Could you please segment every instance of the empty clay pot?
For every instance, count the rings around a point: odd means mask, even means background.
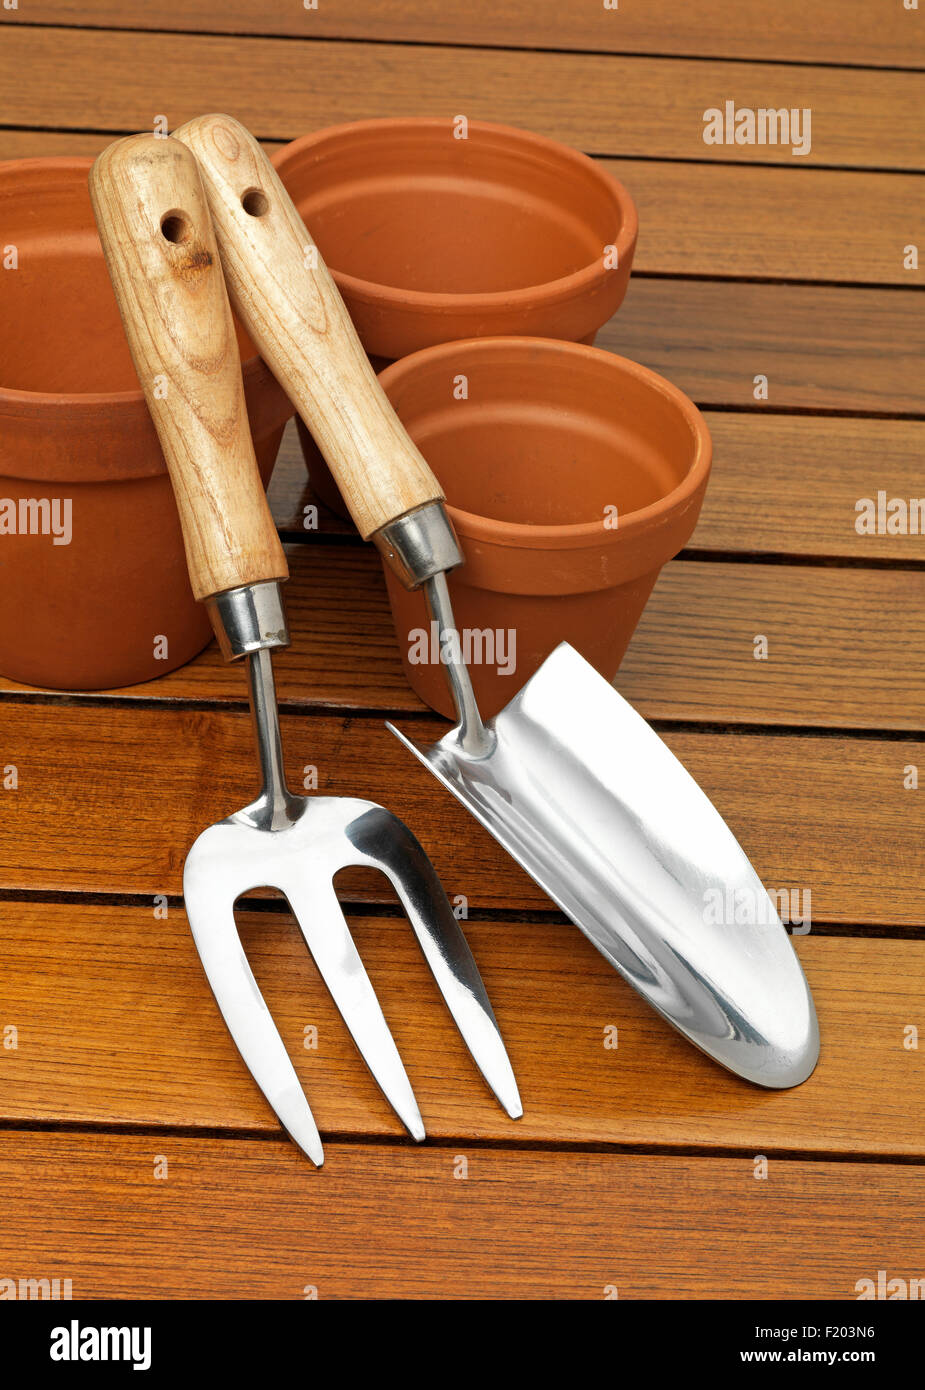
[[[212,629],[191,593],[174,499],[157,438],[135,375],[97,235],[87,188],[89,158],[15,160],[0,166],[0,320],[4,328],[0,343],[0,674],[27,684],[67,689],[104,689],[151,679],[185,663],[208,642]],[[288,400],[241,331],[245,389],[257,456],[265,483],[269,479],[285,422],[293,412]]]
[[[672,384],[639,364],[589,346],[541,339],[505,338],[461,341],[427,349],[391,365],[379,378],[395,409],[442,484],[466,561],[448,580],[481,712],[488,718],[509,701],[561,640],[574,645],[607,679],[612,681],[662,565],[685,545],[696,523],[709,474],[712,448],[706,424],[694,404]],[[390,601],[408,681],[425,702],[449,718],[455,713],[421,592],[408,593],[386,567]],[[459,378],[467,382],[466,398],[460,398]]]
[[[364,345],[379,370],[395,359],[435,344],[461,338],[520,334],[589,342],[623,302],[638,234],[636,209],[625,188],[588,157],[552,140],[508,126],[470,120],[463,139],[458,121],[427,118],[361,121],[306,135],[277,152],[273,161],[340,288]],[[313,485],[323,501],[345,515],[339,492],[309,434],[300,421],[300,435]]]

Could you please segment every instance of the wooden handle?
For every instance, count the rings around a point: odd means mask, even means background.
[[[174,133],[197,157],[201,169],[230,294],[237,313],[263,356],[312,432],[335,477],[360,532],[365,539],[394,519],[428,502],[443,498],[442,488],[403,427],[376,378],[338,290],[287,191],[260,146],[241,124],[225,115],[210,115],[192,120]]]
[[[245,584],[288,577],[286,561],[265,497],[255,458],[244,397],[238,346],[205,193],[195,159],[184,145],[173,139],[139,135],[116,141],[99,156],[90,173],[90,193],[103,247],[134,363],[164,452],[181,519],[189,576],[198,600]]]

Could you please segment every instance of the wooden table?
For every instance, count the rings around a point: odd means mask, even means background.
[[[327,1166],[316,1173],[283,1137],[225,1033],[197,961],[180,900],[182,859],[197,830],[250,798],[253,771],[243,684],[213,650],[157,683],[95,696],[60,696],[2,685],[0,763],[19,765],[20,789],[3,792],[0,856],[0,1276],[67,1276],[77,1297],[610,1297],[854,1297],[859,1278],[925,1274],[925,1036],[925,885],[925,538],[856,532],[857,499],[923,495],[923,271],[903,264],[923,241],[921,111],[924,16],[895,0],[621,1],[618,9],[532,0],[323,0],[315,12],[281,0],[181,0],[165,9],[112,0],[31,0],[0,19],[0,156],[97,152],[113,135],[227,108],[271,145],[333,122],[387,114],[462,114],[517,123],[579,146],[619,174],[638,202],[642,234],[630,292],[600,341],[668,375],[706,410],[717,453],[714,476],[692,547],[665,569],[617,681],[706,787],[770,886],[812,892],[812,931],[794,938],[818,1002],[824,1050],[816,1076],[792,1093],[764,1093],[722,1072],[663,1025],[497,847],[404,753],[382,725],[386,711],[425,737],[437,723],[404,684],[376,557],[329,516],[318,539],[299,527],[307,486],[294,435],[287,434],[271,493],[290,553],[296,646],[279,662],[289,771],[317,765],[322,790],[381,798],[421,833],[450,892],[469,899],[467,926],[519,1074],[526,1114],[515,1127],[486,1094],[440,1004],[406,925],[377,882],[357,874],[340,888],[417,1093],[431,1138],[423,1149],[407,1140],[359,1059],[279,901],[255,899],[243,919],[246,944],[327,1139]],[[703,144],[703,111],[731,99],[741,106],[812,107],[812,151]],[[303,1048],[306,1026],[320,1030],[317,1051]],[[768,660],[755,660],[755,636],[767,637]]]

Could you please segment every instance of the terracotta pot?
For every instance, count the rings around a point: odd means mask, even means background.
[[[154,678],[185,663],[208,643],[211,626],[190,591],[175,503],[158,441],[133,369],[98,240],[87,189],[89,158],[15,160],[0,166],[0,253],[10,268],[0,270],[0,586],[0,674],[19,682],[64,689],[105,689]],[[262,475],[268,481],[291,405],[240,331],[248,409]],[[57,518],[59,536],[45,533]],[[68,505],[70,540],[64,544]]]
[[[595,162],[562,144],[513,127],[470,120],[466,139],[456,138],[454,121],[428,118],[360,121],[307,135],[276,152],[273,161],[334,276],[366,348],[382,369],[388,362],[431,345],[462,338],[519,334],[589,342],[619,307],[627,287],[637,235],[636,209],[627,191]],[[338,491],[307,430],[300,430],[311,481],[322,500],[346,516]]]
[[[676,387],[643,366],[593,347],[541,339],[474,339],[427,349],[393,364],[379,378],[403,422],[442,483],[467,562],[449,578],[457,623],[469,648],[471,673],[482,713],[489,717],[508,702],[560,641],[570,641],[607,679],[612,681],[662,565],[685,545],[696,524],[710,469],[712,442],[700,411]],[[454,712],[421,593],[408,593],[387,569],[389,596],[408,681],[424,701],[449,718]],[[455,399],[454,383],[463,374],[468,382],[468,399]]]

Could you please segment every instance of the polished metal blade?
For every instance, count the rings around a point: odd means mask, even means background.
[[[777,1088],[797,1085],[811,1074],[819,1057],[818,1027],[812,998],[799,962],[771,900],[745,854],[706,795],[645,720],[569,644],[561,643],[514,699],[486,727],[490,736],[477,756],[463,749],[457,728],[426,749],[419,749],[390,723],[392,731],[480,821],[623,975],[665,1019],[721,1064],[756,1084]],[[751,920],[730,920],[724,904],[751,904]]]
[[[317,1166],[323,1165],[323,1147],[314,1118],[288,1054],[247,961],[234,919],[233,899],[228,899],[224,883],[215,881],[208,862],[210,856],[197,855],[195,844],[186,862],[184,877],[184,898],[191,931],[211,989],[231,1035],[247,1067],[288,1134]]]

